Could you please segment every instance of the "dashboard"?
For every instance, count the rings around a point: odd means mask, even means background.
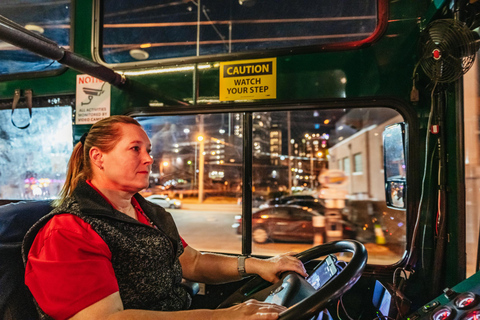
[[[444,293],[420,308],[414,313],[403,319],[416,320],[420,319],[425,320],[448,320],[452,319],[471,320],[480,320],[480,272],[477,273],[458,284],[452,288],[448,288],[444,289]]]

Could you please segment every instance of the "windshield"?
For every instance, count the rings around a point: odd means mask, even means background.
[[[290,251],[303,251],[315,244],[342,239],[356,239],[366,244],[369,252],[369,263],[392,264],[402,259],[406,245],[406,223],[405,210],[387,208],[385,199],[383,165],[383,144],[382,133],[386,126],[404,120],[397,112],[388,108],[339,109],[320,109],[256,112],[252,114],[252,133],[244,132],[244,113],[221,113],[194,115],[154,116],[137,117],[151,139],[153,164],[149,188],[141,193],[162,206],[169,208],[184,239],[194,247],[204,251],[227,252],[241,252],[243,181],[244,155],[244,136],[252,136],[252,253],[266,255]],[[314,226],[316,219],[323,219],[323,228],[319,232]],[[166,201],[154,195],[166,195],[170,199]]]

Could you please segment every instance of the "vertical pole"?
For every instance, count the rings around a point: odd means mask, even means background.
[[[204,139],[200,140],[199,155],[198,157],[199,161],[198,167],[199,169],[198,182],[198,199],[199,203],[203,203],[204,192],[203,185],[204,175]],[[200,44],[201,10],[201,0],[197,0],[197,24],[196,47],[196,55],[199,56],[200,54]],[[198,64],[195,64],[194,72],[193,77],[193,104],[196,105],[197,103],[199,89],[198,68]],[[203,115],[200,115],[199,128],[199,135],[203,137],[204,125],[204,120]],[[195,147],[197,147],[197,143],[196,141]],[[195,177],[196,175],[196,169],[195,171]],[[194,155],[197,156],[197,153]]]
[[[200,54],[200,32],[201,22],[201,0],[197,0],[197,30],[196,49],[196,55],[199,56]]]
[[[199,84],[198,65],[197,63],[194,64],[193,77],[192,81],[193,83],[193,93],[192,95],[193,105],[197,104],[199,88]],[[200,25],[201,15],[201,0],[197,0],[197,29],[196,50],[196,55],[199,56],[200,54],[200,29],[201,23]]]
[[[231,53],[232,39],[232,21],[229,21],[229,38],[228,49],[228,53]]]
[[[287,141],[288,147],[288,156],[287,160],[288,164],[288,187],[289,193],[291,193],[292,187],[292,170],[291,158],[292,154],[291,135],[291,116],[290,111],[287,111],[287,135],[288,143]]]
[[[313,180],[314,174],[314,153],[313,142],[311,145],[311,152],[310,165],[311,187],[313,190],[314,186],[314,178]]]
[[[252,223],[252,191],[253,171],[252,167],[253,153],[252,133],[253,131],[252,113],[244,113],[243,122],[243,154],[244,164],[242,169],[243,177],[242,194],[243,192],[242,209],[243,214],[242,233],[242,254],[251,254],[252,248],[251,238],[252,236],[252,231],[251,227]]]
[[[199,176],[198,180],[199,186],[199,191],[198,197],[199,203],[202,203],[204,199],[204,162],[205,158],[204,151],[204,145],[205,141],[204,132],[204,115],[202,114],[198,117],[200,117],[199,127],[199,131],[200,135],[204,138],[200,140],[199,157]]]
[[[195,145],[194,166],[194,187],[197,188],[197,163],[198,159],[197,154],[197,145],[198,145],[197,141],[195,141]]]

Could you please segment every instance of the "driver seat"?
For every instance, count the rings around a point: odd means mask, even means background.
[[[41,218],[53,210],[50,200],[39,200],[37,201],[23,201],[0,206],[0,306],[0,319],[5,320],[18,320],[23,319],[34,320],[38,320],[39,318],[33,297],[24,282],[25,269],[22,257],[22,247],[23,239],[27,231]],[[199,292],[199,284],[194,282],[184,281],[181,283],[185,286],[192,297]]]
[[[0,319],[8,320],[31,319],[39,319],[32,295],[24,283],[24,275],[25,271],[21,251],[23,239],[26,233],[34,223],[53,209],[50,200],[42,200],[40,201],[23,201],[16,203],[11,203],[0,206],[0,258],[0,302]]]

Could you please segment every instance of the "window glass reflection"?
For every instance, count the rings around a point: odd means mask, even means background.
[[[0,111],[0,198],[9,200],[54,199],[58,194],[65,180],[67,164],[73,149],[72,128],[72,106],[55,106],[57,107],[33,108],[31,124],[25,129],[19,129],[12,124],[12,113],[10,109]],[[14,116],[16,124],[24,125],[29,122],[28,110],[24,109],[16,109]]]

